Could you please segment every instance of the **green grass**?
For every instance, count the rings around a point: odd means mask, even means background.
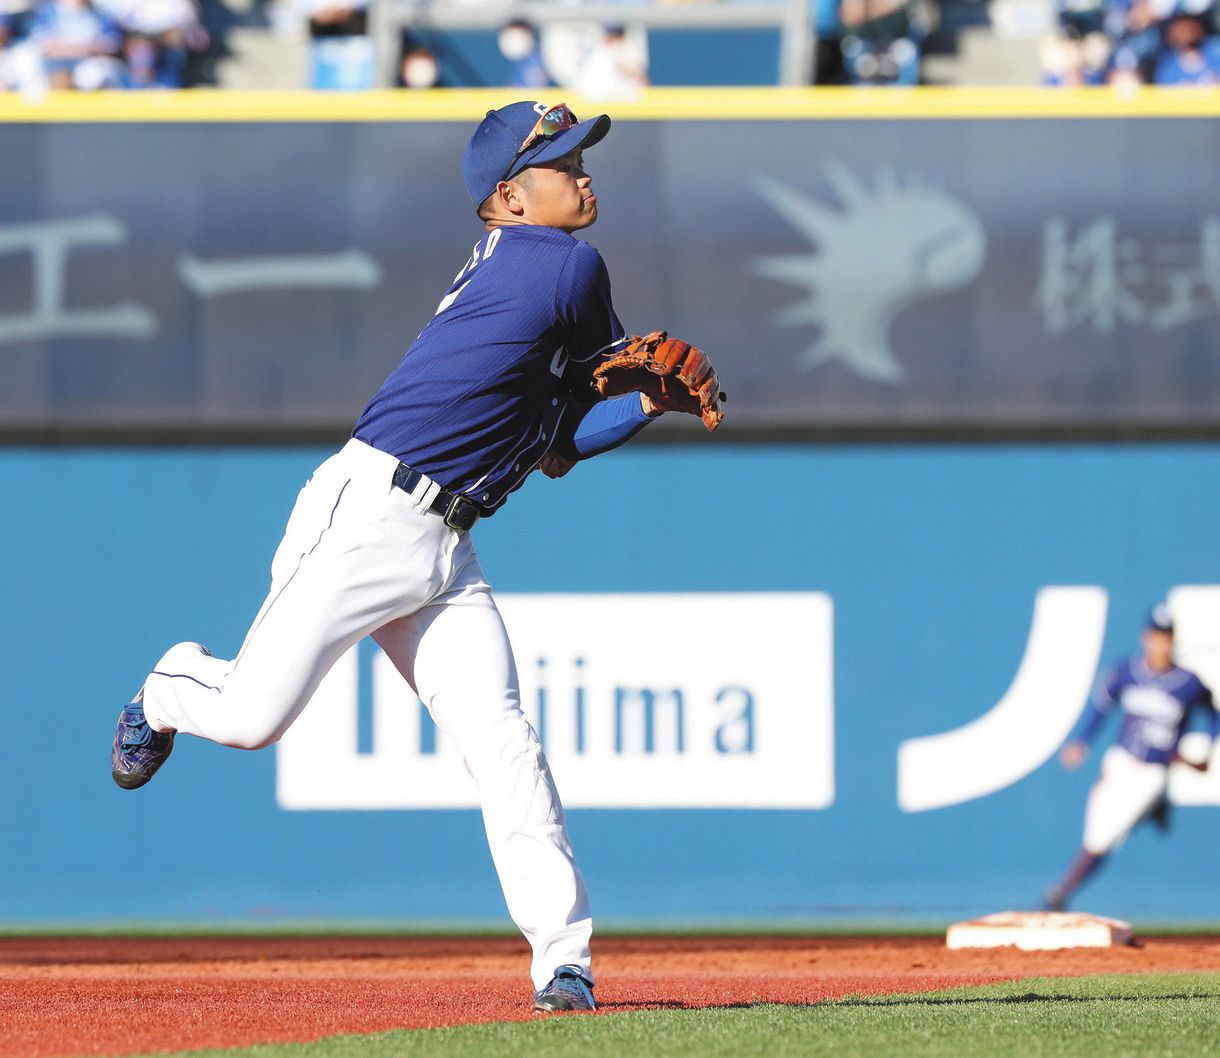
[[[316,1043],[190,1052],[193,1058],[636,1058],[803,1058],[810,1055],[843,1058],[1213,1058],[1220,1053],[1220,973],[1110,975],[1078,978],[1031,978],[983,987],[874,997],[852,997],[805,1006],[760,1004],[747,1007],[622,1013],[603,1017],[563,1017],[524,1023],[504,1023],[330,1038]]]

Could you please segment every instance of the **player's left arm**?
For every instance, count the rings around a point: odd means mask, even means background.
[[[566,424],[562,425],[552,449],[538,466],[546,475],[553,478],[563,476],[578,462],[620,446],[641,431],[654,418],[645,411],[637,394],[629,394],[622,397],[590,404],[573,400],[569,405]]]
[[[1208,771],[1213,749],[1220,734],[1220,715],[1210,689],[1196,677],[1197,687],[1196,693],[1191,703],[1192,708],[1205,708],[1209,713],[1209,727],[1210,743],[1207,754],[1200,760],[1183,757],[1175,746],[1173,760],[1182,762],[1201,772]]]
[[[606,400],[601,397],[593,383],[593,372],[597,365],[626,342],[625,331],[613,307],[609,276],[600,254],[588,244],[578,243],[573,249],[561,273],[556,291],[556,313],[565,336],[568,360],[564,378],[572,393],[555,445],[539,465],[546,475],[559,478],[577,462],[613,449],[631,439],[664,411],[636,392]]]

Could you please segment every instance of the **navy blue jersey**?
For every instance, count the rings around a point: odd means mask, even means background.
[[[1140,653],[1111,668],[1098,683],[1081,728],[1080,738],[1087,742],[1095,736],[1105,718],[1118,704],[1124,716],[1118,742],[1137,759],[1153,763],[1169,763],[1195,709],[1204,709],[1209,712],[1212,736],[1216,737],[1220,716],[1216,714],[1211,692],[1194,673],[1176,666],[1162,673],[1152,672]]]
[[[539,226],[510,226],[487,231],[441,301],[434,316],[360,416],[352,435],[431,477],[448,490],[464,494],[486,511],[495,510],[552,447],[569,458],[591,453],[574,442],[577,428],[597,399],[589,380],[600,358],[625,336],[612,305],[609,277],[598,251],[559,229]],[[627,395],[594,415],[619,444],[646,423],[637,395]]]

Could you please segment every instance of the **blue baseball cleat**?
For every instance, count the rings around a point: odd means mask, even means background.
[[[565,964],[556,968],[552,979],[547,986],[535,994],[532,1010],[537,1013],[550,1013],[570,1011],[592,1011],[596,1009],[596,1003],[593,996],[591,983],[583,976],[584,972],[581,967],[573,964]]]
[[[174,732],[161,733],[153,731],[146,721],[140,693],[134,701],[123,709],[118,720],[112,750],[112,778],[123,789],[136,789],[147,783],[156,773],[171,753],[174,740]]]

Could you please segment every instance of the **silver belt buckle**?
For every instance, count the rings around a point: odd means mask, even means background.
[[[477,522],[480,516],[480,512],[477,506],[463,496],[455,495],[450,502],[444,516],[444,523],[451,528],[461,531],[467,531]]]

